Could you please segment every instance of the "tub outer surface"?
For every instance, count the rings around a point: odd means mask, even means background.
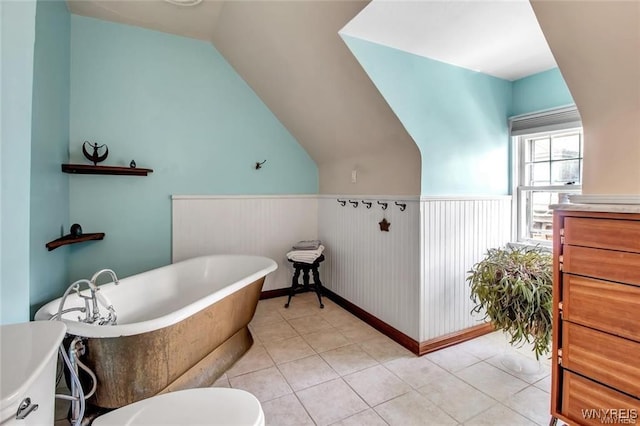
[[[122,279],[119,284],[109,283],[100,286],[100,291],[114,306],[118,315],[118,325],[101,326],[78,321],[78,312],[66,314],[61,318],[67,326],[67,344],[75,336],[83,337],[86,349],[81,359],[96,374],[98,382],[96,393],[87,401],[93,406],[104,409],[118,408],[158,394],[195,387],[209,386],[249,349],[253,341],[247,326],[254,315],[266,275],[278,268],[275,261],[261,256],[233,255],[212,255],[187,260]],[[44,305],[36,314],[35,320],[49,320],[58,310],[60,298]],[[65,303],[64,309],[85,304],[81,298],[72,293]],[[82,379],[86,390],[90,389],[91,383],[86,376]]]
[[[243,355],[252,344],[251,335],[246,331],[242,339],[231,339],[237,334],[241,336],[254,315],[264,280],[261,278],[199,312],[171,326],[138,335],[109,338],[89,338],[86,343],[87,351],[82,359],[95,373],[98,379],[98,388],[95,395],[88,402],[100,408],[118,408],[161,393],[175,382],[180,381],[181,385],[170,390],[186,389],[190,387],[210,386],[225,370],[215,366],[220,362],[229,366]],[[220,371],[204,383],[200,383],[199,374],[182,381],[182,375],[188,375],[189,370],[229,340],[231,345],[224,354],[209,362],[208,367]],[[232,353],[231,360],[223,355]]]

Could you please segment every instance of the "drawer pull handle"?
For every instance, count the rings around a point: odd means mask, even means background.
[[[26,418],[30,414],[38,409],[38,404],[31,404],[31,400],[28,396],[27,398],[23,399],[18,408],[16,415],[16,420],[22,420]]]

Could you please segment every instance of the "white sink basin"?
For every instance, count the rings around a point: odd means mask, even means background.
[[[20,421],[20,425],[41,424],[53,424],[54,413],[56,360],[58,347],[61,343],[66,331],[64,323],[57,321],[37,321],[32,322],[0,326],[0,423],[7,421],[11,424],[16,415],[19,406],[24,399],[30,397],[32,404],[38,404],[37,410],[33,410],[25,419]]]

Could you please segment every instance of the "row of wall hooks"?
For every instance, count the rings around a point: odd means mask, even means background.
[[[368,209],[372,208],[373,202],[364,200],[359,201],[355,200],[345,200],[337,199],[337,201],[340,205],[344,207],[348,201],[354,208],[357,208],[360,203]],[[407,204],[405,203],[401,203],[396,201],[394,204],[399,207],[400,211],[405,211]],[[387,210],[389,203],[385,202],[377,201],[377,204],[381,206],[382,210]]]

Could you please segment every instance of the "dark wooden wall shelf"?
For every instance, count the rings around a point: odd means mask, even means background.
[[[154,171],[152,169],[142,168],[137,168],[113,166],[99,166],[80,164],[62,164],[61,168],[63,172],[73,174],[91,174],[114,175],[146,176]]]
[[[88,234],[83,234],[79,236],[74,236],[70,234],[66,235],[62,237],[47,243],[46,246],[49,251],[51,251],[57,248],[65,245],[79,243],[94,240],[102,240],[106,234],[103,233],[92,233]]]

